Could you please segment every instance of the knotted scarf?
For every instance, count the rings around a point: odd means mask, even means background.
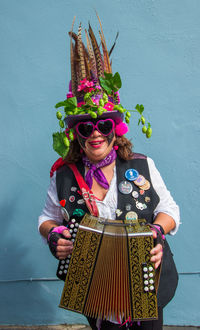
[[[89,169],[86,175],[85,180],[89,188],[91,189],[93,181],[93,176],[97,182],[105,189],[107,189],[109,188],[109,184],[105,176],[101,170],[101,168],[106,166],[110,164],[116,159],[117,155],[116,151],[113,148],[111,151],[104,159],[97,163],[91,163],[87,156],[83,156],[82,160],[84,165],[89,168]]]

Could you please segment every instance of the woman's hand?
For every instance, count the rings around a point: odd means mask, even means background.
[[[157,244],[150,252],[152,256],[150,260],[155,264],[155,269],[157,269],[161,263],[163,255],[163,248],[161,244]],[[153,232],[153,238],[155,239],[157,238],[157,234],[154,230]]]
[[[57,258],[61,260],[67,258],[67,256],[71,254],[73,249],[73,243],[68,239],[72,237],[71,236],[68,230],[64,230],[62,233],[63,237],[64,235],[66,239],[62,238],[58,239],[57,243],[56,254]]]
[[[48,237],[47,239],[50,250],[54,257],[55,256],[58,260],[66,259],[68,255],[72,253],[73,247],[73,243],[69,240],[71,237],[71,236],[68,230],[65,226],[59,226],[51,229],[48,235]],[[64,236],[65,238],[62,237]]]

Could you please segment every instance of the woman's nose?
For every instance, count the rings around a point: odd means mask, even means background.
[[[92,134],[91,137],[97,137],[102,135],[97,131],[99,130],[95,129]]]

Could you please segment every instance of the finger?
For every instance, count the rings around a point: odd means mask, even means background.
[[[161,262],[163,254],[162,252],[161,252],[157,254],[152,257],[151,257],[150,261],[154,263],[155,269],[157,269]]]
[[[57,247],[57,249],[56,253],[57,257],[62,257],[66,258],[69,254],[72,254],[73,248],[74,247]]]
[[[60,245],[65,246],[72,246],[73,244],[73,242],[68,239],[66,239],[60,238],[57,243],[58,246],[62,246]]]
[[[71,253],[66,253],[68,252],[63,253],[59,252],[61,253],[57,253],[56,255],[59,260],[62,260],[67,258]]]
[[[69,230],[64,230],[62,233],[63,236],[67,238],[71,238],[71,236]]]
[[[151,229],[153,234],[153,239],[156,239],[157,237],[157,232],[153,229]]]
[[[153,255],[163,251],[162,245],[161,244],[157,244],[150,252],[150,254],[152,254]]]

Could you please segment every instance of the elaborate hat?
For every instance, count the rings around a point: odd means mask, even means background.
[[[137,104],[134,110],[127,111],[120,103],[119,90],[122,85],[121,79],[118,72],[113,75],[111,67],[110,56],[115,46],[118,33],[110,52],[108,52],[100,20],[97,14],[100,26],[99,36],[100,34],[102,53],[93,31],[89,23],[89,29],[85,31],[87,48],[82,41],[82,29],[80,23],[77,35],[73,32],[74,18],[71,31],[69,32],[70,38],[71,75],[69,87],[69,91],[65,100],[56,104],[55,109],[63,107],[63,115],[59,109],[56,114],[59,121],[60,132],[53,133],[53,148],[58,154],[65,158],[69,150],[70,142],[75,139],[74,126],[80,121],[99,118],[99,119],[112,118],[115,122],[115,134],[120,137],[128,132],[128,125],[131,114],[130,112],[138,112],[140,116],[138,123],[143,125],[142,131],[149,138],[152,132],[150,122],[146,128],[145,124],[145,119],[143,115],[144,106]]]

